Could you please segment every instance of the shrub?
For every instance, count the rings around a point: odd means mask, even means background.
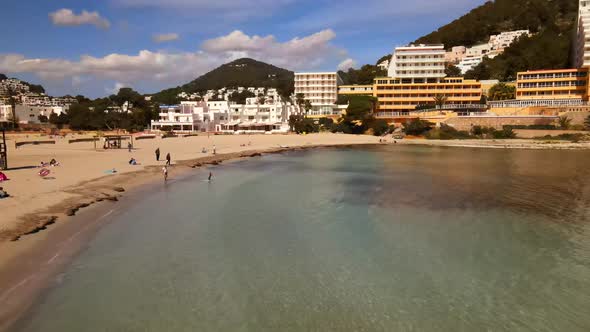
[[[305,118],[300,121],[296,122],[294,125],[294,131],[299,134],[302,133],[310,133],[319,132],[319,125],[315,124],[314,119]]]
[[[410,121],[405,123],[404,122],[403,128],[404,132],[408,135],[412,135],[417,136],[422,135],[431,130],[433,125],[433,124],[427,121],[418,119],[414,119]]]
[[[574,133],[576,134],[562,134],[555,136],[548,135],[540,137],[535,137],[535,139],[546,140],[561,140],[566,141],[577,142],[582,141],[588,139],[588,137],[584,134],[578,133]]]
[[[505,127],[501,130],[497,130],[493,131],[492,136],[495,139],[511,139],[516,138],[516,134],[511,127]]]
[[[389,133],[390,131],[390,127],[387,122],[387,121],[380,119],[373,121],[370,125],[370,129],[374,130],[373,131],[373,135],[378,136],[382,136]]]
[[[460,131],[448,125],[442,124],[440,128],[436,128],[429,131],[426,135],[426,139],[439,139],[443,140],[458,139],[468,139],[472,137],[467,131]]]
[[[321,129],[329,131],[332,131],[334,128],[335,124],[332,118],[320,118],[318,122],[319,125]]]

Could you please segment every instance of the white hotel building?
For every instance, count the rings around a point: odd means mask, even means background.
[[[590,0],[579,0],[579,7],[577,27],[577,36],[574,62],[577,68],[586,67],[590,67]]]
[[[341,111],[336,111],[336,101],[338,96],[338,85],[343,84],[342,80],[336,72],[304,72],[300,73],[295,73],[294,89],[295,95],[299,94],[303,94],[305,100],[309,100],[312,106],[311,114],[319,113],[329,115],[331,115],[335,110],[339,115]],[[300,108],[299,112],[303,113],[306,111]]]
[[[387,76],[402,79],[403,83],[435,83],[439,80],[445,77],[445,52],[444,45],[424,45],[412,45],[405,47],[397,47],[394,51]]]

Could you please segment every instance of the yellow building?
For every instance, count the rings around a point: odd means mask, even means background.
[[[588,68],[582,68],[578,69],[566,69],[544,70],[520,72],[517,75],[516,100],[561,99],[577,99],[588,100],[589,95],[588,90],[589,86],[588,81]]]
[[[408,82],[404,79],[388,78],[376,78],[374,81],[374,96],[378,98],[379,105],[377,111],[377,116],[381,113],[384,115],[389,113],[395,118],[396,114],[403,115],[415,110],[417,105],[430,105],[435,106],[435,96],[446,96],[445,104],[460,105],[469,105],[481,103],[482,89],[481,83],[475,80],[466,80],[462,78],[454,78],[432,79],[425,80],[424,83],[412,83]]]
[[[338,95],[358,95],[373,96],[373,85],[342,85],[338,87]]]

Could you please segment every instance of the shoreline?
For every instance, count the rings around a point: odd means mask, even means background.
[[[148,165],[141,169],[114,177],[105,176],[82,182],[67,191],[78,195],[40,212],[31,213],[27,218],[26,226],[36,228],[50,226],[47,231],[38,230],[32,237],[25,234],[12,234],[19,237],[19,241],[0,241],[0,271],[5,272],[0,274],[0,304],[3,308],[0,312],[0,332],[17,325],[38,302],[46,291],[53,285],[51,281],[82,251],[85,245],[101,227],[110,222],[113,217],[145,195],[147,191],[157,188],[161,180],[160,166]],[[394,144],[366,143],[344,144],[331,144],[306,145],[260,149],[253,149],[215,155],[211,155],[176,162],[172,168],[172,183],[197,175],[208,167],[260,156],[295,151],[330,148],[345,148],[386,145],[396,146]],[[410,145],[427,146],[481,148],[507,148],[496,144],[505,142],[486,142],[481,146],[467,145],[462,141],[436,141],[412,139],[396,144],[402,146]],[[51,222],[47,225],[40,225],[39,222]],[[97,191],[102,195],[96,196]],[[523,147],[513,145],[519,149]]]
[[[161,165],[147,165],[139,169],[114,175],[103,175],[93,179],[83,180],[74,185],[63,188],[58,188],[58,191],[67,194],[67,198],[62,199],[53,204],[37,209],[32,209],[28,212],[17,217],[12,228],[0,229],[0,244],[10,241],[17,241],[22,237],[42,232],[65,217],[76,215],[80,210],[104,201],[111,201],[116,202],[126,191],[145,184],[161,182]],[[585,150],[590,149],[590,142],[544,141],[525,139],[495,140],[432,140],[417,138],[408,138],[397,140],[397,144],[373,142],[353,142],[318,144],[307,143],[299,145],[265,148],[255,148],[213,155],[209,155],[177,161],[171,166],[172,176],[180,175],[193,169],[209,165],[217,165],[228,161],[260,156],[264,154],[271,154],[308,149],[387,144],[391,145],[410,146],[450,147],[469,148],[502,149],[566,150]]]
[[[496,149],[518,149],[541,150],[590,150],[590,142],[576,142],[553,140],[518,139],[470,139],[460,140],[456,139],[450,140],[432,140],[421,138],[406,138],[401,140],[397,140],[397,144],[402,145],[432,146],[435,147],[452,147],[473,148]]]
[[[126,174],[131,181],[119,185],[125,186],[125,191],[113,194],[114,199],[97,199],[79,201],[74,208],[68,201],[51,207],[51,211],[58,209],[67,210],[76,208],[76,213],[69,215],[63,213],[55,218],[46,231],[35,232],[34,236],[20,235],[18,241],[0,242],[0,279],[0,331],[7,331],[20,323],[35,306],[47,290],[53,287],[52,280],[62,271],[82,252],[85,245],[96,233],[114,217],[139,200],[151,190],[158,188],[161,178],[140,177],[139,174],[149,175],[155,172],[160,175],[158,167],[148,166],[141,170]],[[199,175],[200,170],[205,171],[207,167],[230,163],[266,155],[297,151],[331,148],[347,148],[359,146],[374,146],[379,144],[366,143],[368,144],[334,144],[307,146],[299,146],[237,152],[180,161],[173,165],[174,176],[168,181],[172,183]],[[104,183],[105,176],[97,179],[81,183],[80,186],[110,186]],[[137,181],[131,180],[135,178],[148,179]],[[35,228],[39,225],[32,223]],[[46,220],[44,215],[41,220]]]
[[[161,181],[161,166],[149,165],[135,171],[119,174],[115,177],[108,175],[89,180],[83,181],[71,187],[61,190],[74,196],[46,208],[28,213],[20,217],[15,228],[0,231],[0,246],[7,241],[14,242],[18,241],[23,237],[35,234],[45,230],[58,222],[65,217],[75,216],[80,210],[105,201],[117,202],[125,192],[147,184],[154,184]],[[210,155],[192,159],[176,161],[170,168],[176,176],[182,176],[194,169],[211,165],[218,165],[225,162],[261,156],[265,154],[274,154],[292,151],[325,148],[378,145],[380,143],[359,143],[353,144],[346,143],[340,144],[303,145],[299,146],[247,150],[214,155]]]

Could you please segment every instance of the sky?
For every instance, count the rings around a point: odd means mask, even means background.
[[[241,57],[249,57],[294,71],[335,71],[368,63],[373,64],[382,56],[392,52],[394,46],[402,46],[454,20],[486,0],[479,0],[236,0],[0,0],[3,4],[0,13],[0,31],[4,32],[0,40],[0,73],[45,86],[48,94],[56,96],[81,94],[93,98],[105,96],[115,92],[121,87],[130,87],[142,93],[151,93],[186,83],[220,65]]]

